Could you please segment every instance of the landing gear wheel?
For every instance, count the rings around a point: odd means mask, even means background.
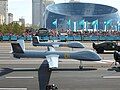
[[[80,64],[79,69],[83,69],[82,61],[80,61]]]
[[[79,66],[79,69],[83,69],[83,66]]]
[[[47,70],[51,72],[52,70],[52,68],[50,68]]]
[[[100,48],[96,49],[97,53],[104,53],[104,49]]]

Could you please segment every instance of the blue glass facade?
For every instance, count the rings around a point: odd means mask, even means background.
[[[93,28],[93,27],[90,23],[94,21],[94,20],[98,20],[99,21],[98,24],[98,28],[100,29],[104,29],[104,21],[112,19],[112,25],[118,24],[117,23],[117,22],[120,18],[118,14],[118,10],[116,8],[109,6],[99,4],[87,3],[78,3],[74,2],[76,3],[66,3],[54,4],[47,6],[46,11],[46,27],[49,29],[55,29],[56,27],[56,26],[51,23],[56,19],[57,19],[57,27],[59,29],[73,29],[74,25],[73,22],[76,22],[77,24],[77,29],[82,29],[82,26],[78,25],[79,21],[84,20],[86,21],[84,22],[89,22],[88,24],[88,28]],[[68,20],[72,20],[71,21],[70,25],[67,25]]]

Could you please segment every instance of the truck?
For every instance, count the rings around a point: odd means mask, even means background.
[[[108,41],[104,41],[106,42],[97,43],[97,45],[94,41],[92,45],[93,47],[97,52],[98,53],[104,53],[104,50],[109,50],[109,51],[113,50],[116,51],[120,51],[120,46],[116,43],[118,42]]]

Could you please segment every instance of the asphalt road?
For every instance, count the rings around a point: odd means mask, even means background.
[[[79,61],[71,60],[60,60],[59,64],[59,68],[58,70],[54,69],[53,71],[48,71],[48,67],[46,61],[42,59],[30,59],[32,58],[26,59],[17,59],[13,58],[11,54],[9,53],[11,49],[10,48],[10,43],[0,42],[0,86],[0,90],[45,90],[45,85],[49,84],[53,84],[57,85],[58,89],[59,90],[119,90],[120,88],[120,72],[116,72],[115,70],[111,70],[111,67],[115,66],[112,63],[114,62],[112,52],[107,52],[103,54],[99,55],[102,57],[102,60],[106,60],[109,61],[104,63],[92,62],[83,62],[84,68],[84,70],[80,70],[78,69],[79,65]],[[45,50],[47,49],[44,47],[33,47],[30,43],[26,43],[26,49]],[[84,42],[83,44],[85,45],[87,49],[92,49],[92,44],[89,42]],[[55,50],[67,50],[71,51],[72,49],[63,47],[65,48],[58,48]],[[79,49],[75,49],[73,50],[77,50]]]

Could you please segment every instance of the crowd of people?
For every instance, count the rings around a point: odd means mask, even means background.
[[[52,30],[49,30],[45,31],[47,30],[43,31],[39,30],[39,33],[37,29],[37,31],[33,30],[35,31],[30,31],[26,30],[22,35],[23,36],[35,35],[44,36],[59,36],[63,35],[68,36],[75,36],[79,35],[86,36],[120,36],[120,31],[84,31],[80,30],[76,32],[75,32],[71,30],[58,30],[50,29]],[[13,34],[15,33],[10,33],[4,34],[0,32],[0,36],[20,36],[18,35]]]
[[[55,36],[64,35],[73,36],[77,35],[88,36],[92,36],[90,35],[94,36],[92,35],[97,36],[120,36],[120,31],[84,31],[80,30],[76,32],[69,30],[63,31],[51,30],[50,33],[50,35]]]

